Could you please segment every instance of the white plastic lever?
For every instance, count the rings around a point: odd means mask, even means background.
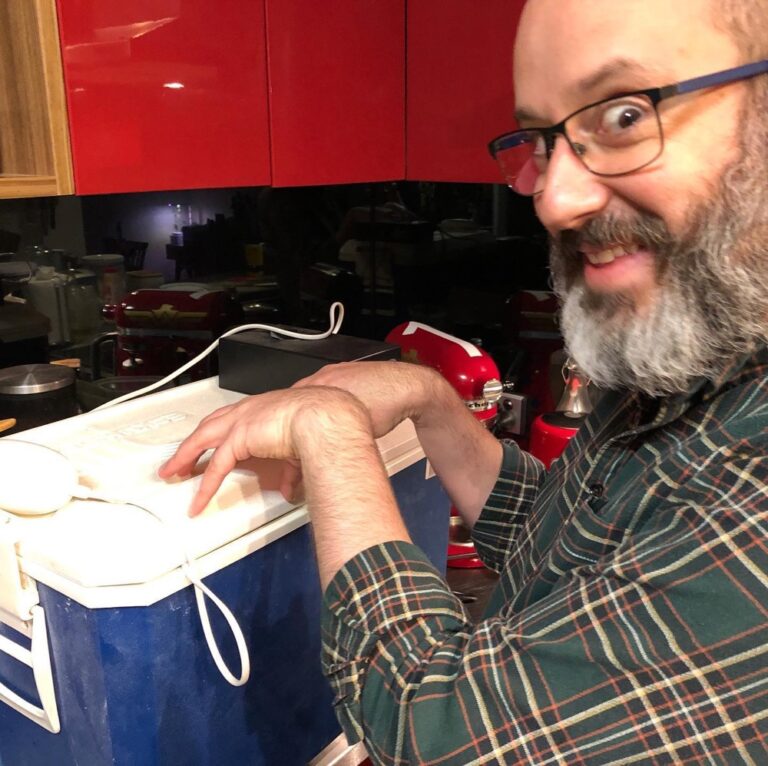
[[[0,635],[0,651],[10,656],[31,668],[40,700],[40,706],[26,700],[0,682],[0,700],[18,712],[52,733],[58,733],[61,729],[54,689],[45,615],[41,605],[32,606],[30,623],[31,637],[31,646],[29,650]]]

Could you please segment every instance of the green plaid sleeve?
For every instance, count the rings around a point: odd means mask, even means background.
[[[363,738],[363,682],[367,707],[377,709],[374,724],[385,737],[397,728],[401,710],[391,704],[388,687],[391,673],[397,686],[418,688],[420,673],[412,674],[413,660],[426,669],[433,653],[455,634],[465,634],[472,627],[462,604],[448,589],[443,579],[423,552],[410,542],[391,542],[365,550],[339,571],[326,590],[323,615],[323,666],[335,692],[337,716],[348,739],[352,743]],[[367,672],[372,663],[379,668],[372,673]]]
[[[521,450],[517,444],[511,441],[503,441],[503,457],[500,474],[472,531],[472,538],[479,556],[486,566],[496,572],[500,572],[513,548],[530,510],[535,502],[546,474],[543,464],[530,454]]]
[[[414,545],[394,541],[362,552],[341,569],[326,591],[323,630],[325,671],[335,692],[338,714],[349,740],[364,739],[373,763],[442,766],[500,763],[579,766],[682,763],[765,764],[768,735],[768,559],[768,476],[766,459],[752,450],[703,464],[614,550],[573,567],[544,597],[517,611],[508,605],[495,616],[473,626],[436,571]],[[572,547],[563,539],[563,557]]]

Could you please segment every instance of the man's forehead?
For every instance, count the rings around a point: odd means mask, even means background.
[[[735,48],[711,22],[712,0],[557,0],[528,0],[520,25],[515,52],[515,85],[519,108],[553,120],[563,116],[563,110],[578,108],[587,101],[605,97],[621,90],[662,85],[716,69],[729,54],[717,48]],[[728,66],[730,62],[726,60],[721,68]],[[557,114],[542,114],[555,110]]]
[[[584,32],[608,35],[624,33],[631,38],[637,28],[641,27],[648,31],[655,32],[661,36],[686,37],[690,29],[700,25],[711,26],[715,17],[717,0],[527,0],[521,20],[521,29],[549,27],[554,32],[568,32],[572,38]]]

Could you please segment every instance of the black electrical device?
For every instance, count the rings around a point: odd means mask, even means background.
[[[257,394],[288,387],[299,380],[312,374],[328,364],[347,361],[400,359],[401,350],[399,346],[379,341],[335,334],[321,340],[302,340],[284,337],[269,331],[250,330],[221,339],[218,350],[219,364],[219,387],[247,394]],[[288,327],[284,329],[310,333],[299,328]]]

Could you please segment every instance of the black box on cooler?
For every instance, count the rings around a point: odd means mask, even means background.
[[[251,330],[222,339],[219,345],[219,384],[221,388],[248,394],[257,394],[288,387],[297,381],[312,374],[328,364],[347,361],[400,359],[400,347],[383,342],[336,334],[321,340],[302,340],[284,337],[272,332]],[[301,332],[310,332],[291,327],[286,329]]]

